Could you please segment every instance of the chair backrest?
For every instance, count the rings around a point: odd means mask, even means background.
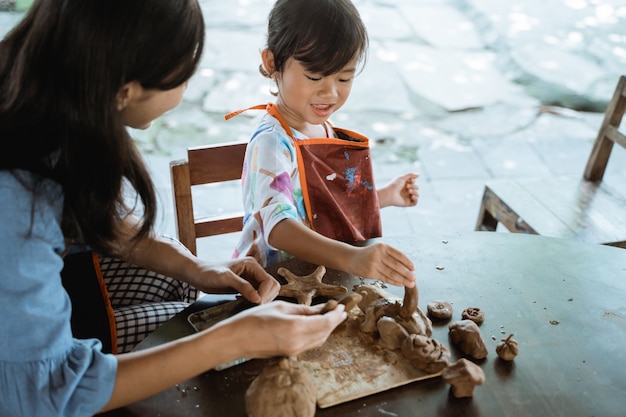
[[[174,201],[174,205],[178,238],[192,253],[197,254],[196,239],[220,234],[236,232],[242,230],[243,212],[223,214],[207,217],[195,217],[192,193],[192,186],[228,181],[240,180],[247,143],[233,142],[198,147],[188,148],[186,160],[177,160],[170,162],[170,168]]]
[[[584,172],[584,179],[591,181],[599,181],[603,178],[614,142],[626,148],[626,137],[618,130],[622,120],[626,107],[626,77],[622,75],[619,79],[613,96],[606,109],[605,116],[597,137],[595,141]]]

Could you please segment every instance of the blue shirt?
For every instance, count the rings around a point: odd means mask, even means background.
[[[60,223],[63,204],[62,191],[56,183],[49,181],[44,182],[43,194],[33,206],[33,195],[23,184],[34,180],[30,174],[19,172],[21,181],[9,172],[0,170],[0,416],[7,417],[11,416],[48,417],[92,416],[106,404],[112,395],[117,369],[116,357],[101,352],[101,344],[97,339],[81,340],[73,338],[70,324],[71,302],[62,285],[60,273],[63,267],[64,238]]]

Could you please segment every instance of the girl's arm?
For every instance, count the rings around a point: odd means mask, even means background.
[[[366,278],[379,279],[394,285],[411,287],[415,286],[414,266],[410,259],[400,251],[386,244],[378,243],[363,247],[358,247],[328,238],[308,228],[295,220],[285,219],[276,224],[272,230],[268,239],[270,245],[305,261],[343,271]]]

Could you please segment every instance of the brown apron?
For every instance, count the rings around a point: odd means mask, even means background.
[[[369,140],[360,134],[344,129],[332,127],[337,137],[327,138],[295,139],[291,129],[279,113],[276,104],[270,103],[234,112],[225,116],[227,120],[249,109],[265,110],[279,121],[286,132],[291,136],[295,146],[303,198],[311,228],[317,232],[332,239],[347,242],[355,242],[382,236],[379,203],[373,179],[373,173],[370,155]]]

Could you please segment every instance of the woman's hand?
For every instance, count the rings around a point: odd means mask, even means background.
[[[415,181],[419,175],[414,173],[407,173],[395,179],[383,188],[378,189],[379,204],[381,208],[389,206],[405,207],[414,206],[418,203],[419,197],[419,188]]]
[[[206,293],[228,293],[237,292],[252,303],[263,304],[273,300],[278,295],[280,288],[280,283],[263,269],[261,265],[252,257],[217,262],[207,262],[199,260],[199,271],[190,283],[200,290]]]
[[[348,317],[343,305],[338,305],[335,309],[320,315],[324,304],[313,306],[277,301],[260,306],[253,307],[217,324],[216,326],[228,326],[230,334],[240,340],[232,345],[244,350],[239,357],[256,358],[264,358],[276,356],[293,356],[307,350],[321,346],[327,339],[335,328]]]
[[[280,284],[272,276],[268,274],[254,258],[249,257],[233,260],[211,262],[198,258],[179,242],[171,238],[153,233],[138,241],[131,240],[138,221],[130,216],[120,225],[122,239],[120,239],[120,253],[116,256],[152,271],[186,282],[206,293],[239,293],[248,300],[254,303],[261,304],[271,301],[278,295]]]

